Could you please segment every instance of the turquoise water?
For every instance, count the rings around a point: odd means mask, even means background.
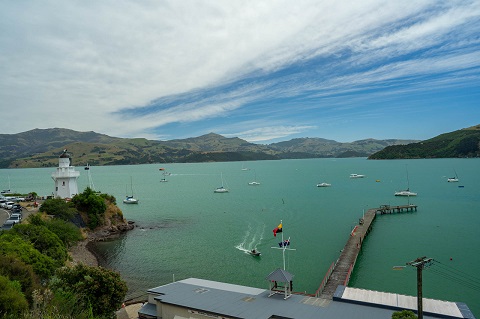
[[[352,229],[365,210],[383,204],[400,205],[409,203],[418,204],[418,212],[378,216],[358,258],[350,283],[354,287],[416,295],[416,270],[412,266],[398,272],[391,269],[422,256],[432,257],[440,263],[424,270],[423,291],[425,297],[467,303],[476,316],[480,316],[480,261],[478,228],[480,224],[480,159],[447,159],[370,161],[363,158],[349,159],[317,159],[243,162],[91,167],[90,172],[96,189],[114,195],[126,218],[136,222],[137,227],[119,240],[99,244],[98,249],[105,256],[108,266],[119,271],[128,284],[130,298],[144,294],[147,289],[185,278],[196,277],[268,289],[265,277],[276,268],[283,267],[281,251],[270,247],[277,246],[281,234],[274,238],[272,231],[283,219],[284,236],[290,237],[292,251],[286,252],[286,269],[294,275],[294,290],[314,293],[332,262],[337,259]],[[54,184],[50,177],[55,168],[0,170],[0,188],[7,188],[9,176],[12,190],[23,192],[35,191],[41,195],[51,194]],[[141,201],[139,205],[125,205],[121,203],[127,188],[130,193],[130,177],[132,177],[135,196]],[[407,169],[411,191],[418,192],[418,197],[405,198],[395,197],[392,193],[407,187]],[[87,171],[78,166],[81,176],[78,183],[80,191],[88,185]],[[221,173],[231,192],[217,195],[213,190],[221,184]],[[244,251],[255,247],[263,253],[259,259],[251,256]],[[161,166],[173,175],[166,177],[169,182],[161,183]],[[456,170],[460,183],[447,183],[446,178],[454,175]],[[351,173],[366,174],[365,179],[349,179]],[[330,188],[316,188],[318,182],[332,183]],[[248,185],[255,177],[260,186]],[[250,169],[242,171],[242,165]]]

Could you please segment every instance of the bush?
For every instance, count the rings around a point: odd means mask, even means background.
[[[10,281],[6,276],[0,276],[0,315],[8,315],[14,317],[16,317],[28,309],[28,305],[27,301],[25,297],[21,291],[20,283],[16,281]]]
[[[70,220],[76,212],[74,208],[68,203],[63,199],[57,198],[49,199],[45,200],[43,204],[40,206],[39,211],[56,217],[66,221]]]
[[[34,248],[33,244],[25,240],[18,235],[10,232],[0,234],[0,254],[13,256],[27,264],[32,266],[33,270],[41,279],[47,279],[52,276],[55,270],[55,262],[51,257],[41,254],[38,250]],[[14,227],[20,226],[18,225]]]
[[[94,229],[103,224],[104,219],[104,215],[107,205],[106,207],[105,199],[101,196],[100,196],[91,189],[88,186],[83,193],[75,195],[72,199],[72,202],[75,206],[75,208],[86,213],[88,218],[87,224],[90,229]]]
[[[78,264],[73,268],[64,267],[57,270],[56,279],[52,281],[52,288],[66,292],[70,292],[78,296],[83,304],[91,307],[93,315],[101,317],[110,318],[115,317],[115,311],[119,309],[125,297],[127,290],[126,284],[121,278],[119,274],[110,270],[100,267],[90,267],[82,264]]]
[[[59,219],[44,220],[41,218],[41,214],[31,214],[28,219],[31,224],[39,226],[43,226],[47,228],[52,232],[56,234],[66,247],[68,248],[74,245],[79,241],[83,239],[81,233],[80,229],[70,222]]]
[[[55,262],[57,267],[63,266],[68,257],[68,253],[66,247],[57,235],[51,231],[45,226],[39,226],[31,224],[19,224],[12,228],[11,232],[21,237],[25,240],[33,244],[33,247],[43,254],[47,256],[52,258]]]
[[[419,318],[415,315],[415,313],[409,310],[401,310],[403,311],[398,311],[393,313],[392,315],[392,319],[415,319]]]
[[[21,290],[24,294],[27,299],[31,304],[32,301],[32,294],[34,290],[39,288],[39,282],[38,278],[34,273],[32,266],[25,263],[14,256],[0,255],[0,275],[7,277],[10,280],[19,282],[21,286]]]

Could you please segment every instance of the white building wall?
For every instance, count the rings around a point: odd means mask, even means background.
[[[55,184],[54,197],[65,198],[71,198],[78,193],[77,179],[81,174],[77,171],[76,171],[74,166],[70,166],[70,158],[59,158],[59,166],[56,170],[52,175],[52,179],[54,180]]]

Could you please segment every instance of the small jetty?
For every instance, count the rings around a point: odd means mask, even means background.
[[[380,207],[376,209],[376,213],[385,214],[400,213],[417,211],[417,205],[409,204],[407,205],[394,206],[388,205],[381,205]]]
[[[352,272],[353,270],[364,239],[368,234],[371,231],[373,222],[378,215],[398,213],[412,212],[417,210],[417,205],[410,205],[397,206],[381,205],[380,207],[371,209],[364,213],[363,218],[359,218],[359,223],[353,228],[345,245],[341,252],[340,257],[334,262],[330,266],[314,296],[316,297],[332,300],[334,293],[339,285],[347,286]]]

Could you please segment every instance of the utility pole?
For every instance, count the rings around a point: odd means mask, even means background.
[[[417,268],[417,311],[418,319],[423,319],[423,306],[422,297],[423,299],[422,292],[422,270],[426,267],[430,266],[433,260],[433,258],[428,258],[424,256],[425,257],[420,257],[413,261],[407,263],[407,265],[410,265]]]

